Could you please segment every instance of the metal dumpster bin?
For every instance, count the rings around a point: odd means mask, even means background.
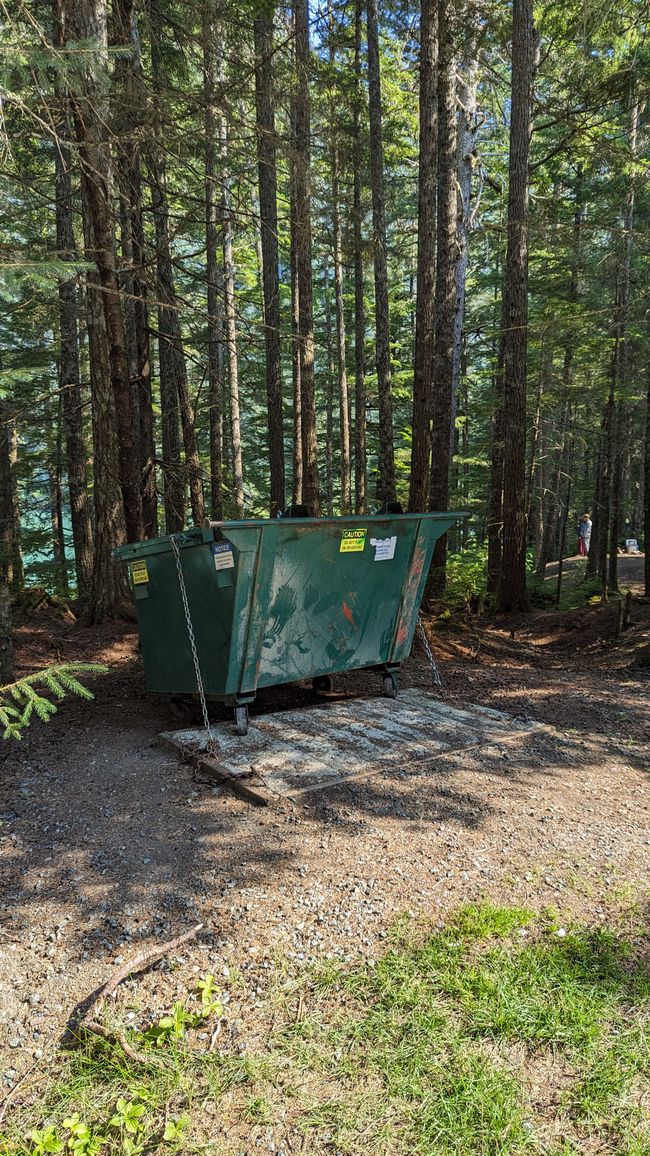
[[[424,514],[386,514],[359,517],[274,519],[208,523],[177,534],[120,547],[114,553],[126,563],[135,600],[147,688],[174,696],[196,695],[198,688],[191,643],[192,632],[205,696],[234,705],[237,730],[246,733],[248,708],[259,688],[311,679],[321,687],[333,673],[365,668],[380,668],[386,694],[396,693],[395,672],[409,655],[435,541],[466,514],[448,512]]]

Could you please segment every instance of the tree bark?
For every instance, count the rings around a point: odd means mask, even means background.
[[[479,118],[477,114],[477,95],[479,75],[478,56],[480,34],[480,10],[476,0],[469,0],[462,15],[465,25],[465,40],[456,80],[456,90],[458,109],[457,144],[457,210],[455,284],[456,297],[453,334],[452,391],[452,432],[455,424],[462,364],[466,281],[469,258],[469,238],[480,202],[482,177],[474,196],[477,139],[479,131]]]
[[[362,105],[361,50],[362,0],[355,0],[354,66],[353,149],[353,214],[354,280],[355,382],[355,511],[359,515],[366,512],[367,496],[366,407],[365,374],[365,319],[362,220],[362,169],[363,149],[361,129]]]
[[[5,582],[0,582],[0,686],[5,686],[14,681],[11,599],[9,587]]]
[[[185,479],[189,484],[191,514],[194,524],[200,524],[205,513],[200,465],[192,406],[190,401],[180,321],[180,310],[175,288],[169,228],[169,213],[166,187],[167,175],[164,155],[161,110],[165,81],[161,42],[163,23],[157,0],[151,6],[152,37],[151,52],[154,99],[154,138],[148,150],[147,165],[149,170],[155,231],[158,290],[158,334],[163,443],[164,497],[166,527],[168,534],[183,528],[185,516]],[[181,467],[178,428],[180,418],[185,456],[185,468]]]
[[[134,0],[113,0],[114,39],[118,46],[131,49],[129,58],[118,56],[115,63],[116,86],[120,93],[115,127],[118,137],[118,159],[117,172],[121,196],[123,277],[127,295],[125,311],[134,409],[137,416],[137,428],[134,434],[138,447],[143,528],[144,538],[156,537],[158,530],[156,463],[146,271],[145,241],[142,211],[141,142],[144,127],[147,98],[141,59],[140,38]]]
[[[87,482],[87,456],[83,426],[83,405],[79,361],[77,314],[77,282],[74,274],[69,278],[60,278],[58,282],[59,322],[59,382],[66,450],[66,460],[71,522],[78,596],[83,599],[90,592],[93,563],[93,538]],[[70,151],[66,144],[67,134],[65,107],[57,118],[58,140],[54,149],[55,171],[55,206],[57,250],[59,261],[74,261],[76,254],[73,220],[71,164]],[[53,10],[54,46],[62,47],[60,0],[54,0]],[[57,97],[65,98],[60,82],[56,82]]]
[[[345,516],[351,512],[350,420],[346,360],[346,337],[344,303],[343,260],[343,247],[340,200],[340,150],[337,123],[337,111],[333,99],[330,105],[331,138],[330,147],[330,161],[332,204],[332,250],[334,273],[336,328],[336,361],[338,388],[341,486],[340,495],[340,513]],[[329,61],[333,72],[335,67],[336,57],[334,33],[334,19],[331,0],[328,0]]]
[[[643,468],[643,520],[644,542],[644,570],[645,596],[650,598],[650,362],[646,369],[647,384],[646,397],[645,434]]]
[[[488,594],[496,594],[501,573],[503,521],[504,418],[503,407],[503,342],[501,337],[495,336],[492,343],[492,387],[491,462],[488,499],[487,526],[488,549],[487,556],[487,579],[486,586]],[[493,310],[493,330],[496,335],[499,329],[498,294],[498,282],[500,274],[499,243],[497,238],[495,258]]]
[[[424,511],[427,506],[430,476],[431,436],[431,397],[434,377],[433,362],[435,307],[437,114],[438,0],[422,0],[420,30],[419,152],[417,292],[416,301],[412,424],[412,443],[409,506],[410,511]]]
[[[273,33],[274,7],[264,5],[254,21],[257,145],[262,259],[263,309],[265,344],[270,480],[270,512],[272,516],[283,510],[285,501],[284,440],[281,367],[280,303],[278,237],[276,139],[273,86]]]
[[[89,622],[97,623],[114,616],[130,603],[130,594],[123,565],[113,557],[113,548],[127,541],[124,507],[119,484],[119,449],[114,396],[110,383],[108,347],[100,281],[97,272],[89,271],[86,275],[86,301],[91,391],[93,452],[93,496],[95,516],[93,570],[88,612]],[[84,202],[84,227],[86,242],[90,240],[90,230],[86,222]]]
[[[369,98],[370,160],[372,199],[375,296],[375,350],[378,385],[379,434],[377,500],[382,504],[395,499],[396,494],[393,431],[392,393],[386,230],[385,219],[384,174],[381,98],[381,87],[377,0],[367,0],[368,94]]]
[[[291,183],[290,198],[291,292],[292,378],[293,412],[293,447],[292,500],[293,504],[303,504],[303,464],[301,364],[300,325],[298,264],[297,238],[298,234],[296,214],[296,167],[295,154],[292,150],[290,161]],[[295,107],[292,111],[292,138],[295,138]]]
[[[324,302],[325,326],[325,343],[327,354],[327,371],[325,395],[326,429],[325,433],[326,495],[326,513],[330,518],[333,514],[334,472],[333,436],[334,420],[333,422],[335,366],[332,319],[330,297],[330,278],[328,258],[325,254],[323,266]]]
[[[128,538],[133,541],[141,540],[143,531],[137,454],[134,439],[134,423],[124,320],[115,254],[114,225],[111,195],[111,164],[108,137],[107,103],[97,79],[97,59],[107,65],[107,20],[105,0],[62,0],[61,38],[65,45],[78,41],[92,41],[96,46],[93,62],[84,70],[83,87],[69,93],[79,152],[82,182],[91,234],[88,255],[95,262],[99,275],[108,341],[110,379],[114,397],[119,447],[120,479]]]
[[[222,114],[219,127],[221,176],[222,185],[221,202],[221,213],[223,229],[224,290],[225,332],[228,369],[229,397],[233,472],[232,483],[232,493],[235,517],[241,519],[244,514],[244,494],[239,385],[233,245],[233,224],[230,200],[230,180],[228,170],[228,134],[226,118]]]
[[[620,393],[624,388],[629,367],[629,346],[627,334],[630,294],[635,197],[634,173],[628,183],[623,214],[622,258],[620,264],[620,286],[618,294],[619,304],[615,314],[616,331],[613,368],[615,392]],[[624,433],[627,419],[627,407],[623,397],[618,396],[612,416],[611,463],[611,501],[610,506],[608,587],[613,591],[618,590],[618,543],[621,535],[623,518],[622,503],[622,457],[626,444]],[[632,160],[636,160],[640,112],[639,93],[632,92],[630,101],[629,152]]]
[[[526,585],[526,520],[525,497],[526,401],[528,298],[528,165],[530,144],[533,88],[536,58],[532,0],[513,0],[512,82],[509,171],[508,232],[502,314],[503,348],[504,426],[503,521],[503,541],[502,564],[498,593],[498,606],[501,611],[524,610],[529,606]]]
[[[303,477],[303,501],[312,517],[320,516],[320,500],[318,476],[314,357],[315,350],[314,339],[312,285],[311,171],[310,154],[311,139],[309,78],[310,72],[309,17],[308,0],[294,0],[295,38],[295,53],[297,78],[295,100],[295,189],[296,247],[299,323],[302,459]]]
[[[223,361],[224,315],[223,267],[218,255],[220,243],[220,198],[217,179],[218,127],[214,41],[213,0],[203,0],[203,73],[204,95],[206,257],[207,299],[208,407],[209,411],[211,512],[213,520],[223,519]]]
[[[93,537],[87,485],[87,457],[83,426],[83,402],[80,379],[77,322],[76,277],[58,281],[60,350],[59,355],[59,384],[66,449],[66,463],[70,504],[71,523],[78,594],[83,599],[91,588],[93,559]],[[70,155],[65,146],[61,145],[55,150],[56,214],[57,248],[59,260],[73,260],[76,250],[72,220],[72,189],[70,175]]]
[[[10,402],[0,400],[0,586],[6,586],[13,592],[21,589],[23,584],[23,570],[21,546],[20,515],[16,477],[17,453],[17,442],[15,432],[15,421]]]
[[[433,356],[434,373],[431,412],[432,444],[429,508],[435,510],[447,510],[449,502],[449,477],[451,456],[454,329],[456,306],[457,220],[457,190],[456,73],[451,15],[451,0],[439,0],[438,11],[439,64],[438,81],[437,183],[436,244],[435,329]],[[430,593],[439,595],[445,588],[446,534],[435,543],[429,588]]]

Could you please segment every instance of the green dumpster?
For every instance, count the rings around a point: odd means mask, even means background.
[[[206,697],[234,705],[237,730],[246,733],[248,706],[259,688],[311,679],[322,688],[333,673],[365,668],[380,668],[387,694],[395,694],[395,672],[409,655],[435,541],[466,514],[448,512],[329,518],[291,518],[210,523],[168,536],[119,547],[114,553],[126,563],[136,605],[147,688],[177,698],[197,694],[197,664]],[[191,653],[194,635],[197,662]]]

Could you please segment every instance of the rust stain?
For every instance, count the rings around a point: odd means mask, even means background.
[[[348,622],[352,625],[354,625],[354,618],[353,613],[346,601],[343,601],[342,608],[344,616]]]

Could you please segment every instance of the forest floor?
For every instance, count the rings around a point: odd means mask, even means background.
[[[67,700],[47,727],[35,722],[22,742],[3,745],[0,791],[0,867],[2,874],[0,953],[2,1095],[12,1093],[12,1116],[22,1104],[26,1120],[56,1067],[62,1034],[71,1011],[131,955],[201,922],[201,935],[164,962],[122,985],[109,1013],[128,1026],[154,1023],[178,1001],[188,1006],[199,977],[212,972],[227,1001],[215,1053],[257,1054],[270,1030],[269,994],[278,972],[321,961],[378,960],[385,952],[396,919],[405,912],[441,923],[466,903],[514,904],[554,918],[558,926],[580,925],[633,933],[639,950],[649,945],[637,921],[648,913],[650,866],[650,669],[642,662],[650,644],[650,602],[642,598],[643,558],[621,558],[621,580],[634,592],[629,630],[615,639],[617,602],[591,603],[568,611],[536,610],[508,619],[490,616],[433,622],[432,637],[448,703],[477,703],[550,724],[520,745],[457,753],[411,772],[409,766],[261,810],[225,791],[194,783],[190,770],[152,744],[169,723],[166,706],[144,690],[133,624],[85,628],[49,611],[19,620],[14,640],[21,673],[58,661],[105,661],[110,673],[92,679],[95,703]],[[261,1109],[244,1118],[233,1109],[214,1152],[330,1151],[322,1119],[308,1132],[274,1124]],[[314,704],[313,692],[295,687],[260,696],[259,711]],[[431,674],[418,650],[403,670],[402,685],[429,687]],[[336,682],[349,695],[379,692],[376,676],[350,674]],[[586,1144],[580,1151],[610,1151]]]

